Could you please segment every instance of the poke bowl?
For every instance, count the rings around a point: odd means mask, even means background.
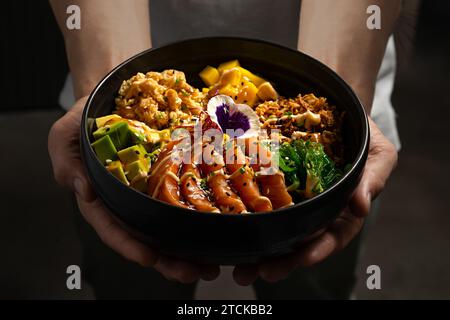
[[[109,73],[96,87],[87,101],[82,118],[80,143],[83,161],[94,189],[111,212],[134,236],[165,254],[196,262],[229,265],[252,263],[291,252],[310,235],[333,222],[345,207],[360,179],[367,158],[369,139],[369,128],[366,113],[354,92],[337,74],[320,62],[300,52],[274,44],[252,39],[217,37],[188,40],[145,51],[125,61]]]

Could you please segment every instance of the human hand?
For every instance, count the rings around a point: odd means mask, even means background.
[[[165,277],[170,280],[174,280],[184,283],[190,283],[199,279],[212,280],[216,278],[220,272],[219,266],[200,265],[168,257],[138,241],[118,223],[95,193],[87,176],[81,160],[79,141],[81,118],[82,112],[88,97],[83,97],[77,101],[71,109],[53,125],[49,133],[48,142],[48,147],[55,178],[58,183],[71,189],[75,194],[79,208],[84,218],[95,230],[103,242],[125,258],[146,267],[153,267]]]
[[[325,229],[316,233],[309,242],[299,247],[296,252],[255,265],[246,265],[236,266],[233,273],[234,278],[237,283],[243,285],[248,285],[252,283],[259,277],[269,282],[275,282],[287,278],[296,268],[311,266],[318,263],[347,246],[350,242],[361,230],[365,217],[369,214],[371,203],[383,189],[389,177],[397,162],[397,152],[395,147],[382,133],[373,121],[369,118],[370,132],[370,141],[368,157],[361,180],[354,193],[347,207],[333,223]]]

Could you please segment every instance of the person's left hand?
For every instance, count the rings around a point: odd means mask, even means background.
[[[309,243],[303,245],[294,253],[256,265],[244,265],[236,266],[233,273],[235,281],[241,285],[250,285],[259,277],[269,282],[275,282],[287,278],[297,267],[305,267],[314,265],[322,261],[331,255],[346,247],[350,242],[361,230],[365,217],[369,214],[371,203],[383,189],[389,177],[397,162],[397,152],[395,147],[382,133],[373,121],[369,118],[370,130],[370,141],[368,157],[361,180],[352,197],[347,207],[335,221],[330,226],[316,234]]]

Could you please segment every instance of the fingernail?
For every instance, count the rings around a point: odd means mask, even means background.
[[[74,179],[73,186],[75,193],[79,196],[83,198],[84,198],[83,193],[83,183],[81,179],[77,177],[77,178]]]

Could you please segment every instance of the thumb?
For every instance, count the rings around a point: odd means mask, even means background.
[[[49,133],[48,140],[48,148],[53,168],[54,175],[57,182],[62,185],[68,187],[78,195],[82,199],[87,202],[92,201],[96,198],[95,193],[92,188],[81,161],[79,141],[79,135],[81,114],[85,99],[81,99],[76,103],[72,109],[68,112],[53,125]]]
[[[371,132],[368,158],[363,173],[361,180],[353,195],[349,205],[353,215],[365,217],[369,212],[372,200],[374,200],[383,189],[388,179],[397,163],[397,152],[395,147],[382,133],[371,119],[369,119]]]

